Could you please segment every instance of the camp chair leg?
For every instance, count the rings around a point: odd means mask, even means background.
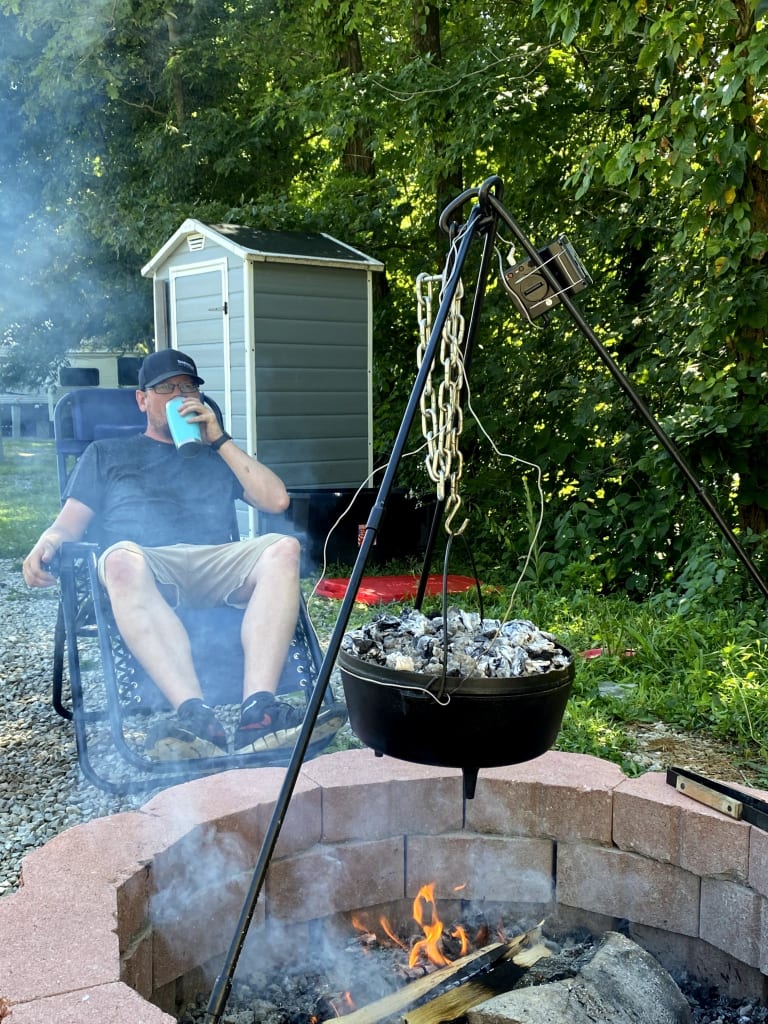
[[[66,639],[63,604],[60,599],[58,608],[54,634],[54,644],[52,682],[52,703],[55,710],[62,718],[72,721],[72,710],[63,704],[63,683],[65,656]]]

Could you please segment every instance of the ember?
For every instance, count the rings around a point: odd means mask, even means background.
[[[445,672],[452,677],[493,677],[506,678],[540,674],[567,667],[572,658],[556,641],[554,635],[542,631],[530,621],[517,619],[504,622],[480,617],[477,613],[450,607],[447,616],[447,647],[443,616],[428,617],[416,609],[404,609],[399,616],[382,614],[360,628],[344,634],[342,650],[364,661],[396,670],[434,676]]]

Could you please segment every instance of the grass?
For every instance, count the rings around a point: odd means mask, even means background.
[[[50,441],[20,440],[3,439],[3,457],[0,461],[0,558],[23,558],[58,512],[59,500],[54,443]]]
[[[734,762],[756,786],[768,787],[768,702],[767,613],[763,601],[731,607],[718,605],[716,597],[670,611],[671,602],[634,602],[622,596],[604,596],[578,590],[569,592],[525,582],[510,607],[510,588],[503,584],[483,590],[483,610],[486,616],[529,618],[575,653],[598,647],[612,651],[592,660],[577,657],[575,682],[557,745],[560,749],[592,754],[619,763],[629,774],[636,770],[631,759],[633,725],[661,721],[674,728],[729,744]],[[53,442],[5,440],[0,470],[0,558],[22,559],[58,511],[59,502]],[[315,598],[309,609],[319,633],[330,634],[338,614],[339,602]],[[382,610],[356,604],[348,627],[352,628]],[[479,596],[471,591],[453,599],[469,610],[479,609]],[[419,571],[419,566],[376,567],[375,573]],[[439,598],[427,598],[423,610],[440,610]],[[350,568],[334,566],[328,575],[347,576]],[[635,653],[629,657],[622,656],[628,648]]]

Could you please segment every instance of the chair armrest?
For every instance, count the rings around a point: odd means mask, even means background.
[[[81,541],[63,542],[49,563],[45,563],[48,571],[57,576],[63,572],[72,571],[75,561],[79,559],[86,559],[90,555],[97,558],[99,551],[99,545],[93,542]]]

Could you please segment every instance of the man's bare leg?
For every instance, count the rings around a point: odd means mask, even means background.
[[[187,700],[203,697],[201,686],[193,663],[189,638],[181,621],[163,597],[145,560],[139,552],[123,548],[117,548],[106,556],[104,567],[104,578],[117,626],[129,649],[175,709]]]
[[[243,700],[257,692],[276,692],[280,676],[296,627],[299,605],[299,582],[300,546],[295,538],[285,537],[266,548],[249,574],[241,590],[230,596],[234,600],[248,600],[241,628],[241,638],[244,654]]]

